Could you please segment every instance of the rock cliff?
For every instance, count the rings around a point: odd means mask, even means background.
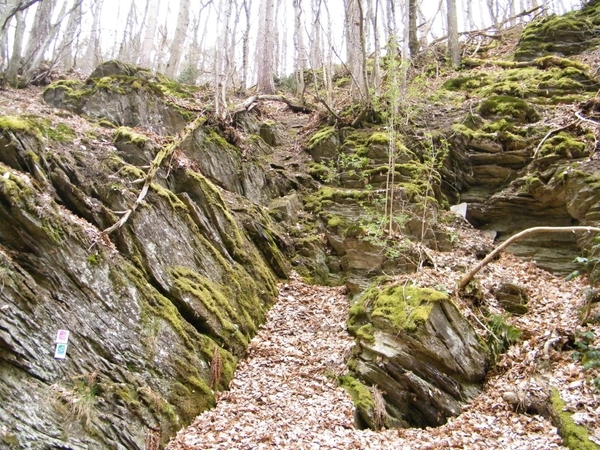
[[[3,440],[18,448],[56,447],[61,448],[150,448],[164,442],[201,411],[214,405],[216,391],[226,388],[237,363],[276,296],[275,273],[284,277],[288,269],[271,230],[271,218],[257,205],[279,195],[288,182],[268,174],[274,189],[263,189],[269,168],[252,157],[242,160],[241,151],[224,140],[215,129],[180,111],[164,99],[159,82],[126,72],[130,67],[107,63],[83,85],[61,82],[45,91],[44,98],[55,106],[131,128],[100,128],[83,124],[84,129],[72,129],[57,115],[50,125],[37,117],[0,116],[0,406]],[[146,180],[153,161],[166,146],[158,134],[175,134],[176,149],[152,180]],[[148,193],[123,226],[110,233],[102,232],[118,221],[136,203],[145,180],[149,181]],[[66,359],[54,359],[56,331],[70,331]],[[255,176],[240,180],[231,175],[245,168]],[[259,247],[253,241],[272,244]]]

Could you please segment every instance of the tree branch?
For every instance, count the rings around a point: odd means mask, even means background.
[[[134,204],[129,209],[125,211],[123,217],[111,226],[102,231],[101,234],[106,236],[124,225],[137,208],[145,198],[157,172],[165,159],[172,155],[175,150],[179,147],[182,141],[186,138],[187,134],[186,132],[182,132],[178,138],[176,139],[164,149],[158,152],[151,164],[147,174],[143,179],[144,184]],[[193,131],[204,118],[200,118],[187,126],[186,130]]]
[[[235,107],[231,114],[234,115],[239,113],[245,111],[249,110],[253,104],[261,100],[273,101],[277,101],[281,102],[286,103],[293,112],[297,112],[308,113],[312,112],[312,109],[306,105],[295,102],[282,95],[276,95],[264,94],[262,95],[258,95],[252,96],[247,99],[243,102],[239,104]]]
[[[580,226],[573,226],[571,227],[535,227],[524,230],[511,237],[500,245],[490,253],[481,261],[468,273],[460,280],[459,289],[462,290],[481,269],[491,261],[504,249],[516,241],[528,235],[532,234],[558,232],[558,233],[582,231],[593,232],[600,233],[600,228],[596,227]]]

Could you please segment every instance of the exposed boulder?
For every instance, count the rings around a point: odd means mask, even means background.
[[[163,135],[176,134],[183,130],[188,122],[196,117],[174,101],[175,93],[186,96],[193,95],[178,84],[169,81],[166,77],[159,75],[154,76],[150,71],[115,61],[110,61],[98,67],[84,83],[73,80],[61,80],[50,85],[44,92],[44,101],[57,108],[67,109],[77,114],[83,114],[98,120],[104,120],[116,126],[136,127],[141,126],[155,133]]]
[[[534,59],[548,54],[562,56],[568,56],[580,53],[587,49],[597,46],[600,40],[600,4],[597,0],[588,1],[582,9],[558,16],[554,15],[542,18],[528,25],[522,35],[514,55],[515,60],[521,61]]]
[[[495,290],[494,295],[502,307],[508,312],[515,314],[521,315],[528,312],[527,304],[529,300],[529,297],[525,289],[513,283],[508,282],[504,282]]]
[[[410,426],[424,427],[441,425],[450,417],[458,415],[463,403],[471,399],[480,392],[488,363],[488,351],[469,323],[461,314],[446,294],[431,289],[405,285],[393,285],[380,288],[372,288],[359,298],[350,310],[349,329],[356,339],[357,346],[349,365],[356,377],[368,386],[377,386],[385,401],[386,412],[382,424],[387,427]],[[368,425],[373,426],[371,414],[363,414],[362,418]]]

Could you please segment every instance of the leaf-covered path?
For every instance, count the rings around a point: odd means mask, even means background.
[[[285,284],[281,284],[279,300],[269,313],[268,320],[249,346],[248,358],[240,362],[229,392],[221,393],[215,408],[200,415],[191,426],[181,431],[168,446],[170,450],[215,449],[446,449],[454,448],[469,449],[548,449],[563,448],[555,429],[545,418],[514,413],[502,399],[502,391],[509,381],[502,376],[492,377],[485,392],[457,418],[438,428],[382,431],[358,430],[354,427],[353,404],[344,390],[336,385],[336,377],[345,370],[345,359],[353,344],[345,329],[348,305],[347,300],[340,289],[305,285],[295,276]],[[521,355],[507,355],[510,364],[520,365],[519,360],[527,360]],[[518,346],[513,352],[523,351]]]

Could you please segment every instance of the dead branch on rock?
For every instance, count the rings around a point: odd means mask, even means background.
[[[125,211],[123,216],[116,223],[102,231],[101,234],[105,236],[111,233],[124,225],[132,214],[142,202],[145,198],[152,182],[161,166],[163,161],[171,156],[185,138],[190,131],[194,130],[199,122],[204,118],[200,118],[189,124],[184,132],[183,132],[170,144],[162,150],[158,152],[151,164],[147,174],[141,181],[143,180],[144,184],[135,202],[130,208]]]
[[[581,120],[586,122],[594,124],[595,126],[599,126],[600,124],[599,122],[592,120],[587,118],[582,115],[581,111],[577,111],[575,115]]]
[[[540,142],[536,148],[532,157],[532,160],[535,160],[539,151],[546,140],[553,134],[568,128],[577,123],[578,122],[573,122],[561,127],[555,128],[549,131]]]
[[[269,95],[266,94],[262,95],[256,95],[250,97],[235,107],[231,113],[232,117],[239,113],[251,110],[255,105],[257,103],[262,100],[267,101],[275,101],[282,102],[288,105],[288,106],[292,112],[299,113],[308,113],[312,112],[312,108],[304,104],[299,103],[289,99],[287,97],[280,95]]]
[[[516,241],[528,235],[542,233],[558,233],[584,231],[589,232],[595,232],[600,233],[600,228],[596,227],[582,226],[573,226],[571,227],[535,227],[524,230],[520,232],[508,239],[491,252],[460,280],[459,287],[460,290],[464,289],[474,276],[476,274],[499,254],[504,249]]]

